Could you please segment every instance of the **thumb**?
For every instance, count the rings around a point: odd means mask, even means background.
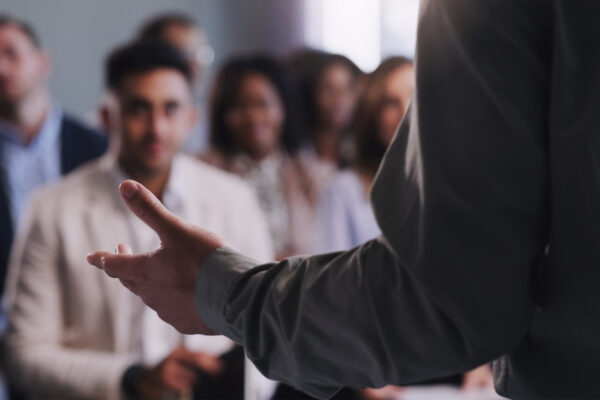
[[[127,180],[122,182],[119,188],[122,197],[127,206],[136,216],[157,233],[163,243],[168,242],[173,239],[173,236],[183,223],[179,218],[165,208],[163,204],[146,188],[141,184],[132,180]]]

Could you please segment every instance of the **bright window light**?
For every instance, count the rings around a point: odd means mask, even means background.
[[[304,6],[304,36],[305,42],[308,46],[347,56],[366,72],[370,72],[380,63],[383,58],[394,55],[413,57],[416,38],[416,31],[418,16],[419,0],[303,0]]]
[[[370,71],[377,67],[381,58],[381,7],[380,0],[317,0],[307,2],[307,36],[307,42],[314,46],[330,52],[343,54],[352,60],[363,70]]]
[[[418,21],[419,0],[382,0],[382,46],[381,50],[383,57],[394,55],[400,55],[413,57],[416,40],[417,25]]]

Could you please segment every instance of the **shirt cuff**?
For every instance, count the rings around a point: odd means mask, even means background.
[[[216,332],[225,336],[242,345],[242,332],[236,332],[231,325],[227,322],[228,298],[234,283],[246,272],[259,264],[256,260],[247,257],[227,247],[222,247],[213,251],[203,262],[195,285],[195,308],[205,323]]]

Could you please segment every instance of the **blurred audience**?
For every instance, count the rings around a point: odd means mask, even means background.
[[[300,109],[303,115],[303,126],[305,137],[303,145],[302,154],[313,162],[319,161],[325,173],[331,173],[348,164],[352,151],[350,144],[350,131],[358,88],[358,79],[363,75],[358,67],[350,60],[344,56],[310,49],[306,49],[295,53],[287,62],[288,67],[294,76],[300,101]]]
[[[138,38],[143,39],[163,40],[183,53],[189,65],[193,77],[194,97],[197,107],[201,108],[202,100],[207,72],[216,57],[205,32],[197,22],[185,13],[170,12],[157,15],[151,18],[142,25],[138,33]],[[206,151],[208,147],[207,128],[206,119],[200,118],[192,131],[183,147],[188,151],[194,153]]]
[[[380,233],[370,205],[368,194],[379,163],[394,134],[396,128],[405,113],[414,89],[414,72],[412,62],[404,57],[395,57],[386,60],[372,73],[365,77],[364,87],[356,105],[353,129],[356,151],[352,168],[336,173],[323,189],[319,202],[316,223],[315,252],[327,252],[348,249],[375,237]],[[394,398],[401,388],[394,386],[389,386],[379,389],[354,390],[346,388],[336,395],[334,399],[361,399],[370,400]],[[275,399],[291,399],[303,400],[312,398],[287,386],[281,385],[276,392]]]
[[[39,185],[56,180],[79,165],[104,153],[107,146],[106,137],[80,123],[74,118],[63,111],[58,103],[49,93],[48,82],[51,66],[50,56],[42,47],[37,35],[27,23],[6,15],[0,15],[0,288],[0,296],[3,289],[10,248],[15,230],[21,218],[24,205],[30,192]]]
[[[244,395],[244,355],[242,349],[223,336],[184,336],[165,323],[134,294],[86,263],[86,253],[93,248],[111,249],[118,243],[130,243],[135,252],[150,251],[160,244],[154,232],[129,213],[118,194],[118,185],[125,178],[135,179],[145,185],[172,211],[192,223],[218,233],[234,247],[261,260],[270,260],[273,254],[267,227],[253,191],[238,178],[179,153],[180,147],[194,125],[196,116],[192,98],[193,77],[188,64],[179,52],[162,42],[141,41],[126,45],[112,53],[106,64],[106,78],[110,99],[101,114],[115,151],[84,166],[60,182],[42,189],[33,196],[31,206],[15,242],[7,289],[10,319],[5,357],[10,364],[10,378],[28,397],[117,399],[122,397],[150,399],[171,398],[241,399]],[[246,380],[246,398],[266,398],[269,394]]]
[[[394,57],[386,60],[366,78],[365,86],[358,101],[353,128],[355,147],[355,153],[352,167],[337,174],[323,190],[319,202],[317,224],[317,233],[315,237],[315,252],[347,250],[379,235],[380,231],[374,217],[369,199],[369,192],[380,162],[407,108],[414,89],[414,71],[412,61],[402,57]]]
[[[356,113],[353,128],[356,152],[354,160],[350,169],[338,173],[323,190],[318,206],[317,231],[315,235],[315,252],[330,252],[350,249],[376,237],[381,233],[374,216],[369,199],[369,193],[379,165],[396,132],[398,126],[407,111],[415,86],[413,62],[403,57],[391,57],[382,62],[379,67],[366,78],[365,85],[357,103]],[[462,384],[463,389],[470,389],[494,385],[490,365],[483,365],[461,376],[444,378],[426,383],[449,383]],[[360,391],[360,398],[374,400],[391,398],[402,388],[394,386],[387,386],[380,389],[368,389]]]
[[[210,110],[210,130],[212,150],[203,158],[213,164],[239,175],[256,189],[260,203],[265,213],[278,260],[290,255],[309,252],[312,246],[312,233],[314,229],[314,210],[317,193],[313,167],[298,157],[299,142],[295,114],[289,81],[282,68],[273,58],[263,55],[234,57],[224,65],[218,75],[212,91]]]

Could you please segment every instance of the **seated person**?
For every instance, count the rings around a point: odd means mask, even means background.
[[[369,195],[379,164],[396,131],[398,125],[405,114],[415,86],[413,62],[403,57],[391,57],[382,62],[366,79],[364,91],[359,98],[354,126],[355,142],[355,160],[351,168],[335,175],[324,189],[319,202],[317,230],[315,237],[315,252],[328,252],[348,250],[381,234],[372,210]],[[461,383],[464,389],[468,389],[493,385],[493,379],[490,365],[483,365],[461,376],[448,377],[430,383]],[[392,397],[400,388],[393,386],[388,386],[382,389],[366,389],[361,392],[361,398],[372,400]]]
[[[265,213],[278,260],[291,255],[307,253],[311,250],[317,188],[313,167],[297,157],[299,144],[289,82],[287,76],[279,63],[270,56],[251,55],[232,58],[227,61],[220,71],[212,90],[210,110],[210,125],[211,151],[204,156],[205,160],[238,175],[255,188],[262,208]]]
[[[118,399],[127,396],[133,398],[162,398],[181,395],[213,399],[237,399],[245,393],[256,394],[255,387],[243,387],[244,352],[226,337],[184,336],[177,332],[117,281],[86,264],[86,254],[93,248],[115,247],[117,243],[131,243],[135,251],[148,251],[159,246],[159,239],[151,230],[131,215],[117,194],[119,182],[128,177],[144,184],[171,210],[188,221],[219,233],[233,247],[266,261],[273,256],[269,235],[255,196],[250,188],[238,178],[179,153],[181,146],[195,122],[189,66],[180,53],[164,43],[145,41],[128,44],[112,53],[106,64],[106,80],[111,98],[102,114],[113,145],[109,154],[82,167],[60,182],[42,189],[34,195],[23,225],[17,236],[11,260],[7,300],[10,318],[5,355],[11,381],[29,397]]]
[[[351,155],[350,134],[351,125],[354,114],[356,99],[359,93],[362,71],[349,59],[342,55],[306,49],[297,53],[287,64],[295,76],[302,114],[304,139],[302,155],[309,158],[312,162],[322,163],[321,169],[328,167],[330,173],[347,166]]]
[[[81,164],[103,154],[107,147],[106,137],[98,132],[83,125],[61,108],[50,92],[47,81],[50,74],[50,56],[42,46],[34,29],[25,22],[0,13],[0,288],[0,296],[3,289],[9,254],[14,234],[21,219],[24,204],[31,191],[38,186],[58,179]]]
[[[403,57],[392,57],[382,62],[378,68],[366,77],[363,91],[359,97],[356,114],[353,125],[355,151],[351,167],[338,173],[324,187],[319,200],[317,224],[317,232],[315,236],[315,252],[329,252],[350,249],[381,234],[371,208],[369,193],[380,162],[395,133],[397,127],[406,112],[415,85],[413,65],[411,61]]]

